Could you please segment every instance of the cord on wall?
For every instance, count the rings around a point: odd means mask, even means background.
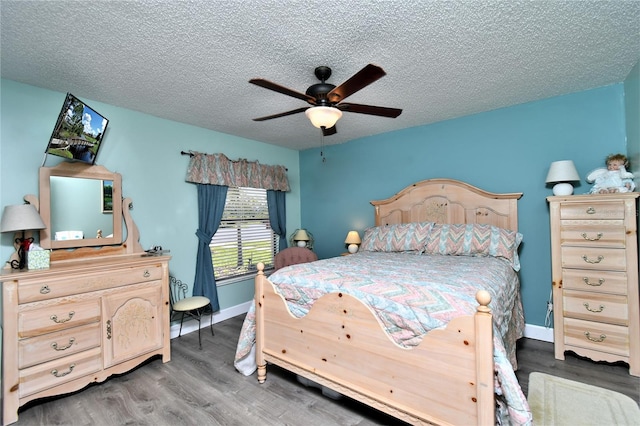
[[[551,328],[551,315],[553,311],[553,302],[552,300],[553,294],[551,289],[549,298],[547,302],[547,310],[545,318],[545,323],[544,323],[546,328]]]

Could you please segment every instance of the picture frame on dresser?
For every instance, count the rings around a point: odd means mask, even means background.
[[[638,199],[640,193],[626,193],[596,194],[547,197],[550,210],[554,334],[554,345],[555,359],[564,360],[567,350],[596,361],[614,362],[621,361],[627,363],[631,375],[640,377],[640,316],[638,278],[638,237],[637,233]]]

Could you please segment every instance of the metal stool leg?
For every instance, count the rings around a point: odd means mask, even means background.
[[[202,312],[199,308],[197,311],[196,309],[196,313],[198,321],[198,328],[199,346],[200,350],[202,350],[201,335],[201,322],[202,316],[203,310]]]
[[[181,320],[180,325],[179,336],[177,337],[181,337],[181,332],[183,324],[183,323],[185,312],[182,312]]]
[[[210,323],[210,327],[212,334],[212,336],[216,336],[215,335],[213,328],[213,313],[212,306],[213,305],[209,304],[209,308],[211,309]]]

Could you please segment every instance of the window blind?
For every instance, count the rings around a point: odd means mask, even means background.
[[[273,268],[274,258],[278,248],[276,236],[271,228],[268,215],[267,197],[264,189],[240,187],[229,187],[225,204],[225,208],[220,226],[210,243],[216,281],[253,274],[257,271],[256,265],[260,262],[265,263],[265,269]]]

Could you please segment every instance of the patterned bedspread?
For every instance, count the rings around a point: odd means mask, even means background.
[[[340,291],[355,296],[373,309],[394,341],[401,346],[408,347],[417,346],[428,331],[444,327],[452,318],[475,313],[477,305],[475,297],[478,290],[487,290],[492,298],[490,305],[494,322],[494,357],[496,369],[496,393],[506,403],[509,421],[514,424],[527,424],[532,420],[529,408],[515,376],[515,342],[524,332],[524,318],[520,297],[518,276],[505,259],[489,257],[422,255],[399,253],[363,252],[357,254],[286,267],[272,274],[269,279],[285,299],[292,314],[297,317],[305,316],[316,299],[327,293]],[[245,319],[237,347],[235,366],[242,374],[249,375],[255,371],[255,356],[252,350],[255,342],[255,312],[252,306]]]

